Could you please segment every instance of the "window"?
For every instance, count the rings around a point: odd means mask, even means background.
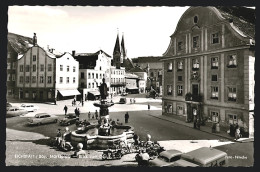
[[[40,76],[40,83],[41,83],[45,82],[43,80],[43,76]]]
[[[92,83],[92,88],[94,88],[94,83]]]
[[[7,63],[7,69],[11,69],[11,63]]]
[[[15,81],[15,74],[12,74],[12,81]]]
[[[178,42],[178,51],[182,51],[183,49],[183,42]]]
[[[84,86],[84,82],[81,82],[81,88],[84,88],[85,84]]]
[[[199,43],[200,45],[199,40],[199,36],[195,36],[194,38],[193,36],[193,48],[199,48]]]
[[[211,89],[211,99],[218,99],[218,87],[216,86],[212,86]]]
[[[172,62],[171,62],[169,63],[168,64],[168,72],[172,72]]]
[[[102,79],[102,74],[100,74],[100,79]]]
[[[30,82],[29,76],[26,76],[26,78],[25,82],[28,83]]]
[[[69,72],[69,66],[67,66],[67,72]]]
[[[236,101],[236,88],[234,87],[228,87],[228,101]]]
[[[75,83],[75,77],[73,77],[73,83]]]
[[[237,66],[237,56],[235,55],[229,55],[228,58],[228,68],[236,68]]]
[[[198,16],[194,16],[193,20],[194,24],[197,24],[198,20]]]
[[[92,73],[92,77],[94,80],[94,73]]]
[[[66,82],[67,83],[69,83],[69,77],[67,77]]]
[[[212,122],[214,122],[218,123],[219,121],[219,113],[214,111],[211,111],[211,116]]]
[[[32,76],[32,83],[36,83],[36,76]]]
[[[60,71],[63,71],[63,65],[60,65]]]
[[[91,77],[91,74],[89,72],[88,74],[88,79],[92,78]]]
[[[219,34],[218,33],[214,33],[213,35],[212,33],[212,44],[216,44],[219,43]]]
[[[20,65],[19,68],[20,68],[20,72],[23,72],[23,65]]]
[[[150,75],[152,76],[150,77],[154,77],[154,73],[152,71]]]
[[[44,71],[44,65],[42,63],[40,66],[40,71]]]
[[[76,70],[76,67],[74,65],[73,67],[73,72],[77,71]]]
[[[229,119],[229,124],[236,124],[237,122],[237,115],[235,114],[230,114],[228,115]]]
[[[181,61],[179,62],[177,62],[177,71],[182,71],[183,69],[183,62]]]
[[[36,61],[36,55],[33,55],[33,61]]]
[[[167,106],[167,113],[172,113],[172,106],[173,105],[169,104]]]
[[[91,83],[88,83],[88,88],[91,88]]]
[[[16,69],[16,62],[14,62],[13,61],[12,66],[13,64],[12,69]]]
[[[33,72],[37,71],[36,70],[36,65],[33,65]]]
[[[52,64],[48,64],[48,71],[52,71]]]
[[[182,76],[178,76],[178,81],[182,81]]]
[[[194,70],[198,70],[199,68],[199,60],[197,59],[192,59],[192,69]]]
[[[63,77],[60,77],[60,83],[63,83]]]
[[[50,84],[51,82],[52,84],[52,77],[50,76],[48,76],[48,81],[46,82]]]
[[[84,72],[81,72],[81,79],[84,79]]]
[[[23,83],[23,76],[20,76],[19,81],[21,83]]]
[[[183,94],[183,86],[179,85],[177,87],[177,94],[178,96],[182,96]]]
[[[183,111],[183,106],[177,106],[177,114],[180,115],[184,114]]]
[[[172,86],[171,85],[167,85],[167,95],[172,95]]]
[[[26,65],[25,71],[28,72],[29,72],[30,66],[28,65]]]
[[[211,80],[212,81],[217,81],[218,79],[217,75],[212,75]]]
[[[100,65],[100,70],[102,70],[102,67]]]
[[[7,81],[10,81],[11,80],[11,76],[12,75],[8,74],[7,79]]]
[[[211,69],[218,69],[218,57],[214,57],[212,58],[211,59]]]
[[[96,73],[96,79],[98,79],[98,73]]]

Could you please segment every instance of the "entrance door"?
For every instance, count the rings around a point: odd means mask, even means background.
[[[194,96],[198,96],[199,94],[199,85],[197,84],[192,84],[192,93]]]
[[[20,91],[20,99],[23,99],[23,91]]]

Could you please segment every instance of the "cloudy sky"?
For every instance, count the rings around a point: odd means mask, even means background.
[[[101,49],[103,50],[112,56],[117,34],[117,27],[119,31],[120,41],[123,33],[124,33],[125,44],[127,51],[127,56],[131,58],[142,56],[161,56],[166,50],[170,41],[170,36],[175,30],[177,23],[182,15],[188,7],[91,7],[69,6],[9,6],[8,13],[8,31],[25,36],[32,37],[34,32],[37,33],[38,43],[40,46],[46,48],[48,45],[58,51],[63,52],[70,52],[75,49],[77,53],[90,53],[95,52]]]

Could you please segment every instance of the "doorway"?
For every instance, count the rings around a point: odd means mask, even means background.
[[[198,96],[199,94],[199,84],[192,84],[192,93],[194,96]]]

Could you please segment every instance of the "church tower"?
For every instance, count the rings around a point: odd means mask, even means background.
[[[123,62],[125,60],[127,55],[126,56],[126,52],[124,40],[124,35],[122,35],[121,46],[121,51]]]
[[[120,68],[121,64],[121,60],[122,62],[121,57],[120,45],[119,40],[119,35],[117,32],[117,37],[113,53],[113,66],[116,66],[116,68]]]

